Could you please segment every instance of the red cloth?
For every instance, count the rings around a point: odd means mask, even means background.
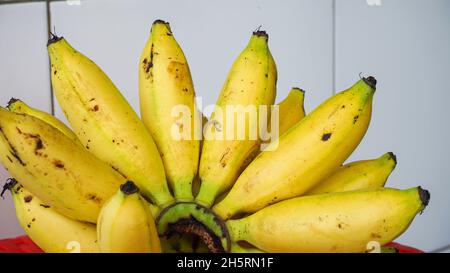
[[[16,238],[6,239],[0,240],[0,252],[17,253],[42,253],[43,251],[27,236],[21,236]],[[407,246],[393,242],[386,245],[388,247],[395,247],[399,253],[423,253],[423,251]]]
[[[27,236],[21,236],[16,238],[6,239],[0,240],[0,252],[15,253],[42,253],[43,251]]]

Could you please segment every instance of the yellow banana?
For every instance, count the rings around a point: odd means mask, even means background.
[[[139,89],[141,116],[144,123],[150,132],[157,146],[163,161],[168,182],[179,201],[189,201],[193,200],[192,187],[192,182],[197,172],[198,167],[201,132],[201,122],[199,113],[196,108],[194,88],[188,64],[183,52],[175,39],[168,23],[158,20],[153,23],[150,36],[142,52],[139,65]],[[173,126],[177,126],[175,132]]]
[[[18,220],[20,224],[30,238],[45,252],[59,253],[68,252],[75,252],[88,253],[99,252],[99,247],[97,241],[96,229],[95,225],[70,219],[58,213],[52,208],[44,203],[14,180],[7,185],[11,191],[15,207]]]
[[[52,115],[40,110],[33,108],[22,101],[18,99],[13,98],[8,102],[7,109],[10,111],[15,113],[26,114],[37,118],[49,124],[54,127],[60,131],[75,142],[81,145],[81,143],[75,133],[62,122],[58,119]]]
[[[99,243],[101,252],[108,253],[148,253],[161,252],[161,247],[153,217],[149,208],[145,201],[139,194],[139,190],[132,181],[128,181],[120,187],[116,194],[111,197],[103,207],[99,216],[97,228]]]
[[[244,162],[260,143],[259,134],[252,140],[249,132],[258,127],[258,121],[249,119],[250,114],[246,114],[245,135],[244,140],[237,138],[239,127],[239,122],[234,122],[236,118],[227,118],[227,114],[233,114],[229,107],[241,108],[258,110],[258,119],[263,116],[259,111],[259,106],[263,105],[270,108],[274,101],[276,93],[275,87],[277,78],[276,66],[268,46],[268,35],[263,31],[255,31],[251,37],[247,46],[234,63],[227,78],[207,127],[207,134],[204,138],[199,170],[201,181],[201,186],[196,201],[206,206],[211,206],[216,196],[230,188],[239,174],[240,168]],[[229,138],[227,136],[229,130],[234,135]],[[227,126],[227,123],[232,123],[235,127]],[[219,135],[224,135],[220,140]]]
[[[279,103],[278,102],[279,116],[279,137],[283,134],[296,124],[298,122],[305,117],[304,102],[304,90],[296,87],[293,87],[286,98]],[[271,123],[269,121],[268,126],[270,132],[271,127]]]
[[[17,114],[0,107],[0,160],[11,175],[23,184],[27,189],[44,202],[60,213],[73,219],[95,223],[102,204],[112,195],[124,180],[119,174],[54,127],[39,119],[25,114]]]
[[[368,189],[376,189],[384,186],[389,176],[396,166],[396,156],[391,152],[389,152],[376,159],[358,161],[347,164],[341,167],[329,177],[321,182],[307,193],[308,195],[313,194],[317,194],[357,190]]]
[[[83,145],[93,154],[110,165],[126,178],[135,181],[141,190],[143,195],[158,205],[163,207],[173,202],[173,198],[169,191],[164,171],[164,167],[156,146],[149,133],[142,122],[129,104],[105,73],[93,62],[75,49],[63,38],[53,37],[47,45],[51,63],[51,76],[53,89],[60,105],[69,122]]]
[[[374,241],[382,246],[394,239],[406,230],[416,215],[424,209],[429,200],[429,192],[418,187],[406,190],[387,189],[383,188],[369,191],[358,191],[298,197],[280,202],[263,209],[247,217],[237,220],[230,220],[226,223],[233,241],[246,241],[266,252],[364,252],[370,242]]]
[[[248,166],[238,179],[228,195],[221,202],[214,206],[213,210],[224,219],[228,219],[237,213],[245,212],[249,213],[254,212],[270,204],[289,198],[301,195],[331,174],[338,167],[346,160],[362,139],[368,127],[371,116],[373,94],[375,90],[376,81],[372,76],[360,80],[350,88],[333,96],[295,125],[279,138],[279,143],[273,142]],[[277,144],[277,147],[270,147]]]

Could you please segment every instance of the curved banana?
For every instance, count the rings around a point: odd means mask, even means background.
[[[96,229],[95,225],[70,219],[58,213],[52,208],[44,203],[14,180],[5,186],[11,190],[18,221],[27,234],[44,252],[59,253],[70,252],[93,253],[99,252],[99,247],[97,241]]]
[[[278,102],[279,116],[279,136],[283,135],[287,131],[302,119],[305,117],[304,101],[304,97],[305,91],[297,87],[293,87],[286,98],[279,103]],[[270,132],[271,127],[271,123],[269,121],[268,126]]]
[[[153,217],[149,208],[139,193],[139,189],[135,186],[133,182],[129,181],[122,185],[115,195],[105,204],[100,213],[97,228],[99,243],[101,252],[108,253],[148,253],[161,252],[161,247]]]
[[[139,65],[139,89],[141,116],[144,123],[150,132],[157,146],[163,161],[168,182],[178,201],[193,201],[192,182],[197,173],[199,157],[201,130],[201,118],[196,106],[194,88],[188,64],[183,52],[175,39],[168,23],[158,20],[153,23],[150,36],[142,52]]]
[[[0,160],[12,176],[23,184],[27,189],[44,202],[60,213],[73,219],[95,223],[101,207],[106,200],[112,196],[124,179],[123,177],[60,131],[54,127],[39,119],[25,114],[17,114],[0,107]]]
[[[360,80],[350,88],[330,98],[298,123],[279,138],[279,143],[273,143],[256,158],[245,170],[240,176],[224,200],[214,206],[213,210],[224,219],[228,219],[237,213],[244,212],[248,213],[256,211],[272,203],[303,194],[328,176],[346,160],[362,139],[368,127],[371,118],[372,100],[375,89],[376,81],[372,76]],[[277,144],[277,148],[271,146]]]
[[[164,167],[156,146],[148,131],[133,109],[108,77],[96,64],[72,47],[64,38],[54,37],[48,42],[48,48],[51,64],[51,75],[53,90],[64,113],[81,142],[89,151],[110,165],[126,178],[135,181],[141,190],[143,195],[163,208],[174,201],[169,191],[164,171]]]
[[[329,177],[322,181],[322,182],[306,193],[306,195],[358,190],[366,189],[364,190],[380,188],[384,186],[389,176],[396,166],[396,156],[391,152],[389,152],[376,159],[370,160],[364,160],[352,162],[341,167]]]
[[[419,187],[406,190],[387,189],[383,188],[370,191],[357,191],[309,196],[295,198],[283,201],[265,208],[247,217],[237,220],[231,220],[226,223],[233,241],[246,241],[266,252],[364,252],[372,241],[377,242],[381,246],[391,241],[405,231],[417,214],[422,211],[429,201],[430,196],[428,192]]]
[[[25,114],[35,117],[51,125],[60,131],[75,142],[81,145],[81,143],[75,133],[61,121],[52,115],[43,111],[33,108],[22,101],[18,99],[11,98],[7,105],[7,109],[12,112],[16,113]]]
[[[214,111],[209,121],[203,145],[199,170],[201,185],[196,201],[206,206],[211,206],[218,195],[231,187],[239,174],[240,168],[244,162],[260,143],[260,135],[257,131],[259,118],[265,118],[259,111],[259,106],[263,105],[269,108],[275,102],[277,73],[275,63],[268,47],[268,35],[263,31],[255,31],[251,37],[247,46],[234,63],[219,97]],[[245,126],[240,126],[239,122],[235,122],[233,110],[239,113],[237,120],[245,116]],[[257,111],[256,120],[250,118],[252,109]],[[239,140],[239,130],[246,136]],[[250,136],[252,131],[258,135]],[[233,115],[231,119],[226,115]]]

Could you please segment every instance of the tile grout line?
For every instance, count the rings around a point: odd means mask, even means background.
[[[51,80],[51,67],[50,60],[48,60],[49,67],[49,71],[50,95],[51,113],[54,117],[55,114],[54,97],[52,85]],[[51,28],[51,15],[50,4],[50,0],[47,0],[45,1],[46,5],[46,13],[47,25],[47,29],[48,39],[50,38]]]
[[[332,0],[332,95],[336,94],[336,0]]]

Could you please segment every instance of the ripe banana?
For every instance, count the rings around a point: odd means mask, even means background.
[[[214,206],[213,210],[224,219],[228,219],[237,213],[249,213],[254,212],[270,204],[289,198],[301,195],[327,177],[346,160],[362,139],[368,127],[371,118],[372,100],[375,89],[376,81],[372,76],[360,80],[350,88],[330,98],[280,137],[279,143],[273,143],[250,164],[240,176],[224,200]],[[277,149],[270,151],[273,144],[278,144]]]
[[[88,253],[99,252],[99,247],[97,241],[96,229],[95,225],[70,219],[58,213],[52,208],[44,203],[14,180],[5,185],[11,191],[18,220],[20,224],[30,238],[45,252],[57,253],[70,252],[77,252]]]
[[[89,151],[110,165],[126,178],[135,181],[141,190],[143,195],[163,208],[174,201],[169,191],[164,171],[164,167],[156,146],[145,126],[123,96],[108,77],[96,64],[76,50],[62,37],[54,37],[48,41],[48,48],[51,64],[51,76],[53,89],[60,105],[70,124],[80,140]]]
[[[389,152],[376,159],[352,162],[341,167],[329,177],[324,180],[319,184],[306,193],[309,195],[312,194],[320,194],[325,193],[349,191],[367,189],[376,189],[384,186],[389,176],[396,166],[396,156],[391,152]]]
[[[381,246],[392,240],[405,231],[415,217],[417,213],[421,212],[428,203],[430,197],[428,192],[419,187],[406,190],[387,189],[383,188],[369,191],[357,191],[309,196],[295,198],[283,201],[265,208],[247,217],[237,220],[231,220],[226,223],[233,241],[246,241],[266,252],[364,252],[371,241],[378,242]]]
[[[40,110],[33,108],[22,101],[18,99],[13,98],[8,102],[7,109],[10,111],[16,113],[29,115],[39,119],[49,124],[54,127],[60,131],[76,143],[82,145],[75,133],[62,122],[58,119],[52,115]]]
[[[140,195],[139,190],[133,182],[129,181],[120,186],[120,188],[103,207],[99,216],[97,228],[99,243],[101,252],[108,253],[148,253],[161,252],[161,247],[153,217],[148,206]]]
[[[279,116],[279,124],[278,128],[279,132],[279,136],[281,136],[298,122],[305,117],[304,102],[304,90],[296,87],[293,87],[286,98],[279,103],[278,102]],[[270,132],[271,127],[271,123],[269,121],[268,126]]]
[[[201,186],[196,201],[206,206],[211,206],[218,195],[231,187],[239,174],[240,168],[244,162],[260,143],[260,133],[252,140],[249,133],[258,127],[258,121],[249,119],[250,114],[241,113],[246,116],[245,129],[245,136],[243,140],[237,137],[238,131],[244,128],[239,128],[239,123],[235,121],[234,114],[232,119],[227,118],[227,113],[232,114],[231,108],[246,108],[258,110],[257,119],[264,118],[259,111],[259,106],[263,105],[269,108],[275,101],[277,73],[275,63],[268,47],[268,35],[263,31],[255,31],[251,37],[247,46],[234,63],[219,97],[214,111],[208,123],[207,132],[203,144],[199,170],[201,181]],[[229,138],[227,137],[228,133],[234,134]]]
[[[163,161],[168,182],[178,201],[193,201],[192,182],[197,172],[198,167],[201,131],[201,117],[196,107],[194,88],[188,64],[183,52],[175,39],[168,23],[158,20],[153,23],[150,36],[142,52],[139,65],[139,88],[141,116],[144,123],[150,132],[157,146]]]
[[[95,223],[102,204],[112,195],[124,180],[119,174],[54,127],[39,119],[25,114],[17,114],[0,107],[0,160],[13,177],[22,183],[27,189],[44,202],[60,213],[73,219]]]
[[[304,91],[299,88],[293,87],[290,92],[286,98],[278,104],[278,128],[272,128],[272,124],[271,119],[268,123],[267,127],[269,132],[271,132],[271,138],[262,142],[267,144],[276,140],[277,139],[305,116],[304,105]],[[254,146],[253,150],[242,164],[238,173],[242,173],[245,169],[254,159],[261,151],[260,146]],[[224,192],[220,196],[216,198],[215,202],[218,203],[218,200],[228,192]],[[273,134],[272,130],[278,130],[277,135]]]

